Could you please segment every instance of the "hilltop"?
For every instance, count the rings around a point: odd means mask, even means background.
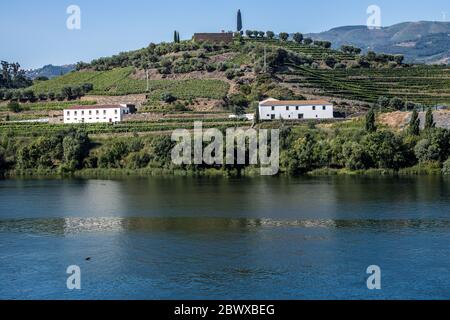
[[[60,76],[64,75],[76,69],[76,65],[74,64],[65,65],[61,66],[55,66],[50,64],[41,68],[35,69],[26,70],[25,75],[29,78],[33,80],[38,78],[43,77],[50,79]]]
[[[450,63],[450,22],[418,21],[420,22],[406,22],[387,27],[384,27],[378,30],[370,30],[365,26],[347,26],[335,28],[325,32],[306,35],[319,40],[326,40],[332,42],[334,47],[338,48],[343,45],[352,45],[360,47],[365,51],[370,50],[392,54],[403,54],[408,62],[429,63]]]

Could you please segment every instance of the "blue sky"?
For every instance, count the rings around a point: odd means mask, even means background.
[[[444,0],[413,1],[401,0],[257,0],[173,0],[165,1],[143,0],[114,1],[102,0],[44,0],[38,1],[14,0],[3,3],[0,13],[0,36],[2,40],[0,51],[0,59],[20,62],[24,68],[39,67],[51,63],[56,65],[84,61],[146,46],[151,42],[172,41],[174,29],[179,30],[182,38],[190,38],[194,32],[212,32],[235,29],[236,11],[240,8],[243,14],[244,29],[250,29],[308,33],[324,31],[337,26],[348,25],[365,24],[367,17],[366,8],[373,3],[381,7],[382,23],[385,27],[399,22],[426,20],[443,21],[443,12],[447,12],[447,21],[450,21],[450,1]],[[70,31],[66,27],[67,7],[74,4],[81,8],[81,30]]]

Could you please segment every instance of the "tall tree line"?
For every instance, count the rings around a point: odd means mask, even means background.
[[[24,70],[22,70],[19,63],[9,63],[6,61],[1,61],[0,84],[0,88],[13,89],[28,87],[32,84],[32,81],[26,77]]]

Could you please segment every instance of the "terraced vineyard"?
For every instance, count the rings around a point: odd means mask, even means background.
[[[118,124],[98,124],[68,125],[60,124],[51,125],[44,123],[10,123],[6,122],[0,123],[0,131],[13,134],[17,137],[27,137],[43,135],[50,135],[72,128],[83,128],[88,134],[108,134],[131,133],[162,132],[170,132],[177,129],[193,129],[193,124],[196,119],[172,119],[168,121],[144,122],[125,122]],[[238,120],[220,119],[210,119],[206,121],[203,119],[197,119],[203,121],[203,128],[226,128],[236,126],[245,126],[246,123]]]
[[[90,71],[74,72],[51,80],[38,82],[30,88],[36,93],[60,92],[64,86],[79,86],[85,83],[92,83],[95,89],[89,94],[102,95],[122,95],[144,93],[146,92],[146,80],[133,79],[131,75],[134,69],[131,67],[126,68],[119,68],[104,72]],[[220,99],[227,95],[229,88],[229,84],[220,80],[205,80],[192,79],[188,80],[150,80],[150,92],[151,96],[160,96],[162,92],[169,92],[180,99],[201,98]]]
[[[358,69],[336,70],[320,70],[290,65],[291,71],[284,72],[279,74],[286,77],[286,82],[295,84],[300,88],[318,90],[320,94],[325,96],[336,97],[369,102],[376,102],[380,96],[393,97],[398,97],[404,100],[429,105],[442,104],[446,104],[450,105],[450,68],[438,66],[418,66],[405,68],[391,69]]]
[[[330,56],[334,56],[339,62],[344,60],[349,61],[355,60],[356,56],[351,54],[347,54],[337,50],[329,49],[324,49],[326,48],[311,45],[299,44],[295,42],[291,41],[281,42],[277,40],[258,39],[248,40],[252,41],[265,44],[270,46],[281,47],[290,50],[294,52],[311,56],[313,60],[322,60]]]
[[[60,101],[44,102],[28,103],[22,104],[22,106],[25,110],[36,111],[51,111],[62,110],[70,106],[77,105],[93,105],[97,103],[94,101],[86,101],[74,100],[72,101]],[[7,105],[1,105],[0,108],[0,112],[8,111]]]

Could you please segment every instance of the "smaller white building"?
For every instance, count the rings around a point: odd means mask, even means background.
[[[131,105],[120,104],[122,105],[101,105],[79,106],[73,106],[69,108],[64,110],[64,123],[67,124],[96,123],[111,123],[122,122],[124,115],[131,113],[132,109]]]
[[[259,103],[259,112],[260,120],[295,120],[326,119],[334,119],[334,108],[332,103],[324,100],[302,100],[282,101],[274,99],[268,99]]]

